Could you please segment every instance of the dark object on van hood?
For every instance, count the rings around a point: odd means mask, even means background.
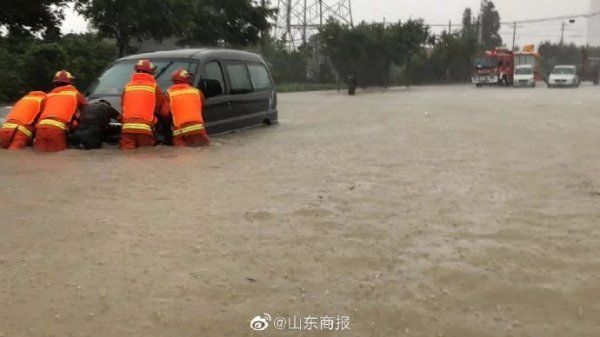
[[[103,129],[107,127],[112,119],[116,119],[119,117],[119,113],[106,101],[99,101],[99,102],[87,105],[81,111],[79,120],[80,128],[97,127]]]
[[[107,136],[107,132],[111,119],[117,119],[120,114],[105,101],[100,101],[95,103],[85,106],[80,113],[79,126],[70,136],[70,142],[72,146],[87,149],[100,149]]]

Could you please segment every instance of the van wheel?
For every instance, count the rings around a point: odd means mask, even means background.
[[[268,126],[269,126],[273,125],[272,121],[270,119],[267,119],[263,120],[262,124]]]

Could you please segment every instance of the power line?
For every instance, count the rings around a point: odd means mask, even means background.
[[[552,17],[534,19],[516,20],[504,22],[501,22],[502,25],[512,25],[515,23],[519,24],[528,23],[538,23],[542,22],[555,21],[571,19],[578,18],[589,18],[600,15],[600,11],[596,11],[598,12],[593,12],[585,14],[572,15],[568,15]]]
[[[280,12],[276,29],[281,34],[276,34],[291,43],[293,48],[297,46],[299,41],[306,42],[307,38],[315,29],[323,24],[323,19],[332,16],[345,23],[352,24],[350,9],[350,0],[340,0],[335,4],[331,4],[330,0],[308,0],[309,4],[303,0],[278,0]],[[587,13],[528,19],[524,19],[505,21],[499,23],[504,26],[510,26],[511,31],[499,32],[503,35],[511,35],[516,44],[517,37],[526,36],[534,37],[538,34],[516,32],[518,28],[522,28],[521,24],[548,24],[554,21],[567,20],[578,18],[590,18],[600,15],[600,11]],[[422,13],[411,5],[404,3],[383,4],[381,0],[354,0],[379,12],[388,14],[395,12],[413,12]],[[454,22],[462,22],[462,19],[445,23],[423,23],[432,28],[446,28],[457,31],[464,28],[464,24],[455,24]],[[548,26],[547,35],[554,35],[564,29],[553,30]],[[481,13],[474,26],[481,28]],[[542,36],[543,31],[534,31]],[[340,10],[345,11],[349,14],[341,14]],[[564,37],[576,37],[571,34]]]

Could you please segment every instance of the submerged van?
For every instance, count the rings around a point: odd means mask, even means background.
[[[155,77],[159,85],[164,92],[172,85],[171,74],[179,68],[183,68],[196,75],[192,84],[204,93],[204,103],[203,114],[207,131],[212,134],[227,132],[260,125],[276,123],[278,118],[276,89],[269,70],[264,60],[259,55],[242,51],[218,49],[184,49],[133,55],[117,60],[85,92],[90,102],[107,101],[114,109],[121,110],[121,97],[124,87],[134,71],[134,64],[141,59],[150,59],[157,67]]]

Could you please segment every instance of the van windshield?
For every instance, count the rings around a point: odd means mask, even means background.
[[[571,67],[558,67],[554,68],[553,74],[564,75],[570,75],[575,74],[575,69]]]
[[[523,68],[516,68],[515,70],[515,74],[518,75],[532,75],[533,73],[533,69],[529,67],[525,67]]]
[[[121,96],[124,87],[130,79],[134,71],[136,61],[132,60],[128,61],[123,61],[116,63],[107,70],[93,83],[87,91],[88,96],[92,97],[113,96]],[[167,90],[172,84],[171,79],[171,74],[177,69],[182,68],[194,73],[196,69],[190,69],[196,64],[189,60],[177,60],[161,59],[152,61],[157,67],[155,76],[159,85],[163,91]]]

